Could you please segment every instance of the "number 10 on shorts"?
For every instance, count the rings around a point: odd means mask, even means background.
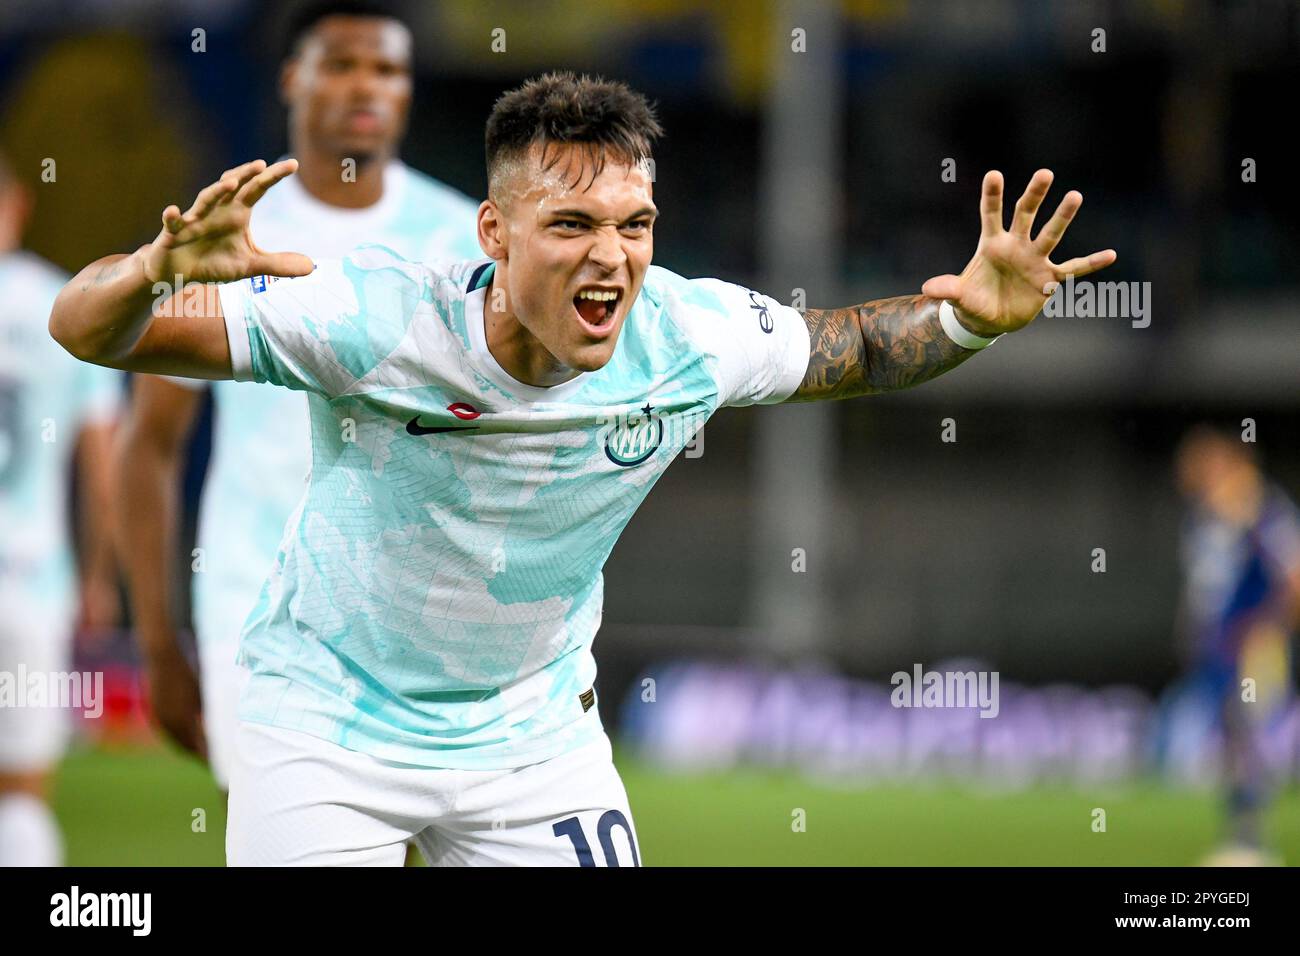
[[[612,833],[614,826],[622,828],[631,851],[633,866],[639,866],[639,858],[632,831],[624,814],[616,809],[610,809],[601,816],[597,824],[597,838],[602,850],[607,867],[619,867],[620,863],[616,854]],[[567,837],[571,840],[580,867],[596,867],[591,848],[578,817],[574,816],[555,823],[551,829],[557,838]]]

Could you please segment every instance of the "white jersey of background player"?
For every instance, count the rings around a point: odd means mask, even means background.
[[[15,250],[29,199],[0,161],[0,865],[58,865],[63,852],[54,817],[46,804],[51,773],[65,749],[74,707],[92,716],[102,708],[102,686],[59,681],[71,668],[72,635],[77,614],[77,583],[66,492],[73,451],[81,444],[83,503],[87,576],[97,579],[82,595],[113,595],[114,586],[107,536],[98,529],[105,514],[109,439],[123,377],[118,373],[72,361],[50,338],[46,327],[52,303],[68,276],[35,255]],[[98,608],[83,603],[82,621],[93,626],[108,624],[117,615],[100,600]],[[43,688],[42,703],[36,704],[35,689]]]
[[[184,745],[205,751],[219,785],[226,789],[234,753],[237,696],[235,661],[239,632],[272,565],[287,518],[303,496],[310,463],[310,424],[305,397],[282,389],[241,387],[226,381],[213,385],[215,419],[212,454],[200,504],[192,592],[202,689],[203,733],[192,726],[174,726],[198,710],[191,690],[193,677],[176,652],[175,629],[156,565],[168,532],[151,515],[157,502],[147,494],[162,481],[174,482],[185,449],[175,436],[188,433],[200,407],[194,390],[208,387],[203,382],[181,379],[137,381],[137,397],[122,462],[132,596],[151,674],[151,693],[160,721]],[[326,5],[313,8],[292,29],[285,84],[292,149],[307,177],[299,176],[259,204],[251,226],[265,247],[297,248],[318,259],[340,258],[359,243],[379,243],[419,262],[482,255],[476,239],[476,202],[390,157],[403,131],[410,94],[410,34],[402,24],[386,16],[337,15]],[[144,477],[140,471],[160,462],[159,444],[168,450],[165,464]],[[169,514],[177,513],[173,491]]]

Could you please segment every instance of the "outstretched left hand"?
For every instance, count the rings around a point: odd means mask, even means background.
[[[951,301],[960,323],[976,334],[987,336],[1017,330],[1032,322],[1058,284],[1069,275],[1080,277],[1115,263],[1117,256],[1112,248],[1057,264],[1048,259],[1083,202],[1079,191],[1069,191],[1052,217],[1033,240],[1029,233],[1038,210],[1054,179],[1051,170],[1041,169],[1036,172],[1015,207],[1010,231],[1003,228],[1003,176],[994,170],[984,176],[980,208],[982,225],[977,251],[960,275],[935,276],[922,285],[922,295]]]

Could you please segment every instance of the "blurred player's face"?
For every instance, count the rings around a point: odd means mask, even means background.
[[[403,25],[390,19],[336,15],[324,18],[306,36],[296,57],[287,62],[282,80],[283,95],[289,110],[296,148],[314,148],[362,162],[374,156],[391,154],[404,132],[411,99],[411,35]]]
[[[521,160],[494,185],[493,197],[480,206],[480,238],[484,249],[498,262],[494,286],[506,289],[509,310],[554,360],[554,368],[589,371],[601,368],[610,360],[627,315],[638,295],[653,254],[653,225],[657,212],[652,199],[652,183],[647,167],[630,165],[609,155],[598,176],[593,152],[578,145],[551,145],[544,159],[559,159],[544,170],[542,146],[535,145],[526,160]]]
[[[1242,524],[1250,519],[1257,499],[1259,475],[1249,455],[1229,444],[1228,440],[1217,435],[1193,435],[1184,441],[1177,454],[1176,471],[1180,490],[1189,500],[1226,521]]]

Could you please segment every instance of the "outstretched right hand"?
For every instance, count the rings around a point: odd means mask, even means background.
[[[149,282],[171,282],[179,275],[184,282],[230,282],[258,275],[289,277],[309,275],[314,265],[308,256],[291,252],[267,253],[256,246],[249,229],[252,208],[270,187],[297,170],[297,160],[286,159],[269,166],[260,159],[224,172],[218,181],[201,190],[190,209],[183,214],[176,205],[169,206],[162,214],[163,228],[145,253],[144,270]]]

